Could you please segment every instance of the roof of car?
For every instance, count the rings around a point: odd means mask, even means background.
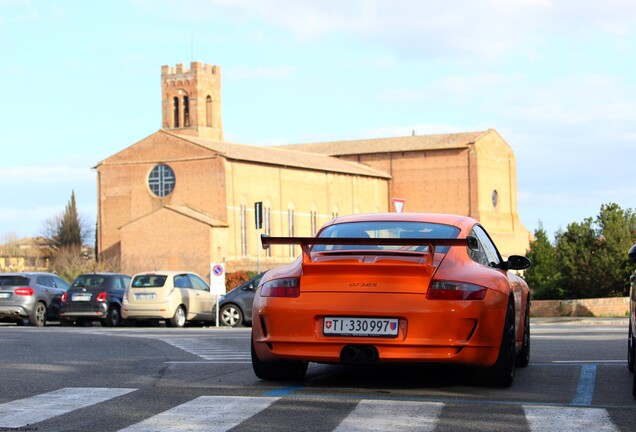
[[[154,271],[150,271],[140,272],[134,275],[134,277],[139,276],[145,276],[160,275],[171,276],[183,274],[192,274],[196,275],[197,274],[191,271],[187,271],[183,270],[184,271],[162,270],[152,270]]]

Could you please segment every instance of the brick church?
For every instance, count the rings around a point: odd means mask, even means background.
[[[404,200],[404,211],[450,213],[475,217],[487,228],[503,255],[525,254],[531,235],[518,219],[515,157],[510,147],[495,130],[451,134],[384,138],[264,147],[226,142],[223,138],[220,67],[192,61],[189,69],[180,64],[175,67],[163,66],[161,74],[162,110],[162,128],[97,164],[98,202],[97,245],[100,258],[119,261],[123,271],[130,273],[156,269],[192,270],[208,278],[211,263],[225,262],[227,271],[255,270],[259,261],[262,270],[293,260],[300,251],[291,247],[276,247],[261,251],[255,224],[254,204],[261,201],[263,208],[263,226],[260,232],[278,236],[311,236],[325,223],[336,216],[357,213],[393,211],[393,198]]]

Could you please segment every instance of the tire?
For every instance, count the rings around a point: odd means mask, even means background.
[[[265,380],[288,381],[298,381],[304,379],[309,362],[285,360],[279,360],[272,362],[264,362],[260,360],[255,352],[253,339],[252,337],[251,346],[251,353],[252,365],[254,372],[258,378]]]
[[[526,305],[525,311],[524,324],[523,343],[522,347],[520,351],[517,355],[515,361],[516,367],[527,367],[529,363],[530,357],[530,299],[528,298]]]
[[[515,339],[515,327],[514,306],[511,300],[509,301],[504,322],[500,347],[497,359],[493,366],[482,371],[483,378],[487,380],[487,384],[498,387],[507,387],[511,385],[514,379],[516,354]]]
[[[636,398],[636,371],[633,375],[633,383],[632,394],[635,400]]]
[[[45,326],[46,322],[47,313],[47,309],[46,305],[42,302],[37,302],[32,311],[29,317],[29,322],[31,326],[41,327]]]
[[[176,310],[174,316],[168,320],[166,320],[166,324],[171,327],[182,327],[185,325],[186,319],[186,315],[185,310],[183,306],[179,306]]]
[[[219,312],[220,318],[220,323],[224,326],[236,327],[243,324],[243,314],[240,308],[233,304],[227,304],[222,307]]]
[[[632,326],[631,321],[629,325],[628,338],[628,367],[631,372],[635,371],[636,347],[636,337],[632,331]]]
[[[122,321],[119,306],[115,305],[111,305],[109,309],[106,317],[102,320],[101,319],[101,324],[106,327],[115,327],[120,326]]]

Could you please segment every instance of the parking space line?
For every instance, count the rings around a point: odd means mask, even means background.
[[[597,366],[593,364],[582,364],[579,381],[576,392],[571,404],[577,406],[587,406],[591,405],[595,388],[596,374],[596,370]]]
[[[269,397],[282,397],[287,396],[293,392],[303,388],[303,386],[301,385],[293,385],[295,386],[290,386],[270,391],[265,393],[264,396]]]

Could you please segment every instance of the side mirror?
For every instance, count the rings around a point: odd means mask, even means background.
[[[509,270],[523,270],[529,268],[531,264],[531,262],[527,257],[523,256],[515,255],[511,255],[506,263],[506,268]]]
[[[629,258],[632,263],[636,263],[636,245],[635,245],[631,247],[628,253]]]

